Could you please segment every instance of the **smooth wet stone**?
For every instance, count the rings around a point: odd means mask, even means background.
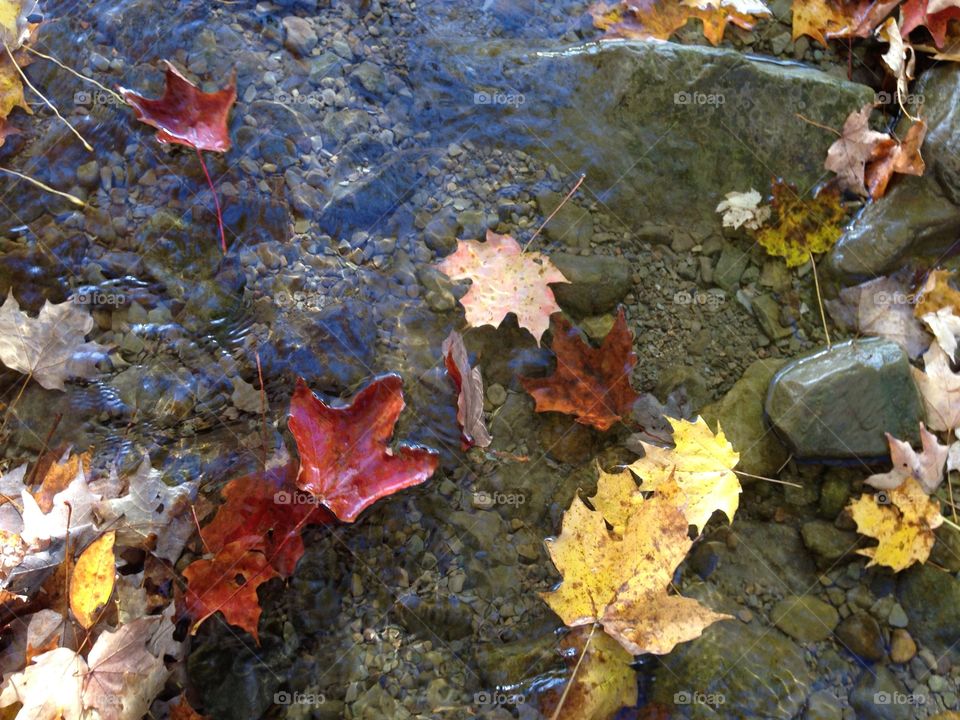
[[[923,418],[921,402],[912,378],[908,358],[902,349],[891,341],[879,338],[867,338],[844,342],[792,361],[773,378],[765,405],[766,413],[773,425],[798,458],[857,458],[886,456],[889,450],[884,433],[911,440],[917,440],[919,423]]]
[[[948,62],[924,72],[912,92],[923,99],[923,118],[929,124],[922,151],[926,166],[924,176],[896,176],[884,197],[866,206],[834,248],[827,264],[830,272],[846,281],[873,278],[897,267],[906,255],[930,254],[937,258],[955,245],[960,234],[960,101],[960,68]],[[909,120],[897,129],[902,138]]]
[[[918,709],[908,700],[916,696],[909,695],[906,687],[893,672],[884,666],[874,666],[863,670],[849,698],[851,705],[856,712],[856,720],[907,720],[918,716],[913,713]]]
[[[760,359],[751,364],[740,378],[721,400],[702,409],[702,415],[713,428],[717,421],[727,438],[735,448],[741,449],[738,469],[754,474],[768,476],[776,473],[787,459],[789,453],[774,433],[770,432],[764,418],[764,401],[770,381],[774,375],[783,365],[785,361],[778,359]]]
[[[878,661],[882,659],[884,654],[884,643],[879,625],[869,614],[858,612],[845,618],[836,628],[836,635],[838,640],[849,652],[866,661]]]
[[[308,55],[318,43],[318,37],[310,22],[305,18],[294,16],[284,17],[282,23],[285,32],[284,45],[290,51],[298,55]]]
[[[803,642],[816,642],[829,637],[839,621],[839,615],[836,609],[827,603],[815,597],[807,595],[805,596],[789,596],[780,601],[772,610],[771,617],[776,626],[796,640]]]
[[[570,282],[551,285],[558,303],[564,309],[578,316],[597,315],[614,310],[630,290],[632,286],[630,265],[620,259],[608,256],[580,256],[563,253],[553,253],[550,259]]]
[[[569,201],[563,205],[564,195],[559,193],[545,192],[537,196],[537,202],[540,213],[545,219],[555,212],[545,227],[544,232],[549,239],[558,241],[570,248],[588,249],[593,235],[593,220],[590,212]]]
[[[798,111],[830,127],[840,127],[849,113],[874,99],[872,89],[811,68],[750,58],[733,50],[655,41],[632,41],[574,46],[517,47],[496,43],[445,45],[444,52],[455,53],[472,68],[468,87],[451,69],[445,102],[430,98],[438,126],[473,128],[504,145],[513,145],[568,171],[571,178],[584,171],[587,185],[625,225],[656,222],[682,232],[720,229],[715,207],[730,190],[768,189],[771,176],[784,176],[806,188],[822,178],[822,163],[833,136],[810,124],[796,121]],[[427,57],[423,61],[424,82],[438,82]],[[482,90],[489,102],[464,102]],[[415,86],[420,81],[416,70],[411,77]]]
[[[697,640],[678,645],[670,654],[662,657],[652,692],[652,700],[669,708],[671,718],[732,718],[743,717],[789,720],[799,715],[814,680],[799,646],[782,635],[759,623],[745,623],[735,619],[714,623]],[[684,695],[696,693],[705,700],[723,698],[714,706],[702,703],[684,703],[676,701]],[[701,596],[701,602],[724,611],[736,610],[728,604]],[[690,597],[700,593],[686,592]]]
[[[920,644],[939,654],[954,646],[960,639],[960,581],[950,574],[929,565],[916,565],[903,572],[899,580],[898,594],[900,602],[908,616],[911,633]]]
[[[833,523],[822,520],[814,520],[806,522],[802,527],[801,532],[805,546],[816,555],[819,563],[824,564],[830,564],[847,554],[852,552],[857,544],[857,537],[855,533],[838,529]]]
[[[841,703],[834,694],[828,691],[819,691],[810,696],[803,718],[805,720],[842,720],[843,715]]]

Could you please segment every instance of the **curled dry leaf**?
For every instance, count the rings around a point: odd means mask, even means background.
[[[162,143],[177,143],[199,150],[226,152],[231,146],[227,122],[230,111],[236,100],[236,79],[235,74],[226,88],[210,93],[202,92],[176,69],[172,63],[166,61],[165,91],[163,97],[156,99],[146,98],[129,89],[119,88],[123,98],[134,110],[139,120],[158,129],[156,137]]]
[[[556,357],[556,368],[553,374],[545,378],[520,377],[521,384],[535,400],[537,412],[560,412],[574,416],[578,422],[605,431],[624,418],[628,417],[638,396],[630,385],[630,375],[638,360],[632,349],[633,338],[628,328],[622,307],[612,328],[599,348],[592,347],[581,338],[580,333],[561,317],[556,320],[552,349]]]
[[[856,550],[860,554],[871,560],[866,566],[884,565],[898,572],[917,562],[926,562],[935,541],[934,530],[943,523],[938,500],[928,496],[918,481],[908,477],[900,486],[885,492],[887,504],[880,504],[874,495],[865,495],[852,502],[848,507],[860,533],[879,540],[878,546]]]
[[[914,79],[915,61],[915,53],[910,43],[904,40],[895,18],[889,17],[876,31],[877,38],[884,42],[889,43],[889,48],[881,57],[882,62],[897,82],[897,97],[902,109],[904,99],[908,94],[908,82]]]
[[[926,122],[919,118],[910,127],[901,142],[896,142],[881,155],[867,164],[865,175],[867,188],[872,199],[877,199],[883,196],[894,173],[921,176],[925,171],[925,163],[920,153],[927,129]]]
[[[935,312],[921,316],[921,320],[927,325],[939,345],[950,358],[955,358],[958,344],[957,339],[960,334],[960,317],[955,316],[953,307],[942,308]]]
[[[887,473],[871,475],[865,482],[878,489],[889,490],[898,487],[909,478],[916,480],[927,494],[933,494],[943,481],[944,466],[948,457],[949,448],[939,443],[935,435],[927,430],[921,422],[920,432],[923,451],[918,454],[908,442],[898,440],[888,433],[886,435],[890,448],[890,453],[893,469]]]
[[[865,178],[865,169],[867,163],[888,151],[895,143],[888,134],[876,131],[870,128],[869,121],[874,105],[870,103],[863,106],[860,110],[852,112],[845,121],[840,138],[833,143],[828,150],[824,168],[837,174],[838,180],[842,188],[860,195],[866,195]]]
[[[918,27],[926,27],[938,48],[942,48],[946,42],[948,29],[951,21],[960,19],[960,5],[954,0],[906,0],[901,9],[902,14],[901,31],[905,37]]]
[[[823,253],[831,249],[841,235],[846,216],[841,205],[839,191],[827,188],[821,190],[815,198],[809,199],[800,198],[793,187],[781,180],[775,180],[772,190],[775,219],[773,224],[763,228],[756,234],[757,241],[768,254],[785,258],[788,267],[796,267],[810,261],[811,255]]]
[[[301,378],[291,399],[288,424],[300,454],[299,487],[311,494],[342,522],[353,522],[364,509],[379,499],[428,480],[437,468],[439,459],[435,451],[419,446],[399,444],[394,451],[388,443],[404,405],[401,377],[395,374],[388,374],[375,379],[343,406],[334,406],[316,397]]]
[[[751,230],[759,230],[770,217],[771,211],[769,207],[760,205],[762,198],[759,192],[752,188],[746,192],[730,192],[725,195],[725,199],[718,204],[716,211],[722,214],[722,221],[723,227],[740,228],[741,226]]]
[[[487,324],[497,327],[508,313],[515,312],[520,326],[528,329],[539,342],[549,325],[550,315],[560,310],[549,284],[568,282],[562,273],[546,256],[536,252],[524,252],[514,238],[487,231],[486,242],[458,240],[457,250],[436,265],[439,270],[454,280],[470,279],[473,284],[461,300],[468,324],[474,327]]]
[[[954,271],[938,269],[930,272],[925,280],[923,285],[919,291],[914,311],[915,315],[919,317],[935,312],[944,307],[951,307],[956,313],[960,313],[960,293],[950,285],[950,281],[954,274]]]
[[[668,499],[683,512],[689,524],[701,530],[716,510],[722,511],[731,523],[738,507],[741,485],[733,469],[739,460],[739,456],[720,429],[714,434],[702,418],[698,417],[693,422],[668,418],[673,428],[675,447],[668,449],[641,442],[645,455],[627,467],[641,479],[643,491],[652,490]]]
[[[912,368],[913,375],[925,405],[927,422],[931,429],[939,431],[951,431],[960,426],[960,376],[952,371],[949,358],[938,344],[933,344],[924,356],[925,370],[921,371],[916,368]]]
[[[855,37],[868,38],[873,31],[898,4],[900,0],[795,0],[792,4],[792,29],[794,41],[805,34],[826,46],[828,39]]]
[[[479,368],[471,368],[462,336],[454,330],[443,342],[442,351],[446,369],[458,391],[458,406],[457,419],[462,431],[463,444],[467,448],[474,446],[485,447],[489,446],[492,440],[485,424],[483,412],[484,393],[482,374]]]
[[[69,378],[87,378],[97,374],[96,363],[103,357],[107,347],[94,342],[86,342],[85,337],[93,328],[94,322],[89,312],[72,301],[56,304],[46,301],[35,319],[22,311],[11,290],[0,309],[0,359],[7,367],[30,376],[46,389],[65,390],[64,381]]]

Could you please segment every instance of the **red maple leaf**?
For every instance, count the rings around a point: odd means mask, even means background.
[[[521,384],[535,400],[537,412],[555,411],[575,416],[578,422],[605,431],[629,414],[638,396],[630,385],[630,374],[638,360],[632,349],[632,335],[628,330],[622,307],[613,326],[599,348],[594,348],[582,340],[578,331],[560,316],[556,320],[552,349],[556,357],[557,364],[555,372],[547,378],[520,377]]]
[[[901,33],[904,38],[913,30],[922,25],[926,27],[938,48],[942,48],[946,41],[946,37],[950,20],[960,19],[960,8],[952,6],[932,14],[928,14],[928,8],[929,0],[907,0],[901,8],[902,16]]]
[[[311,493],[342,522],[353,522],[364,509],[380,498],[425,481],[436,470],[439,459],[435,451],[420,446],[400,445],[395,452],[387,445],[404,405],[401,376],[392,373],[377,378],[355,395],[347,405],[335,407],[317,398],[300,378],[291,400],[288,425],[297,445],[300,456],[299,487]]]
[[[300,529],[310,524],[323,524],[331,521],[332,517],[325,509],[317,505],[313,497],[299,490],[295,483],[298,467],[294,462],[285,466],[236,478],[225,485],[221,493],[226,501],[218,510],[212,521],[200,531],[206,550],[215,553],[220,552],[226,545],[238,541],[247,542],[249,548],[262,551],[272,566],[285,578],[291,575],[304,550]]]
[[[226,88],[212,93],[202,92],[179,72],[168,60],[166,66],[165,93],[159,100],[146,98],[128,89],[119,88],[124,100],[133,107],[139,120],[158,129],[157,140],[163,143],[176,143],[200,150],[227,152],[231,146],[227,123],[229,112],[236,99],[236,80],[235,75]]]
[[[201,623],[216,612],[222,612],[228,622],[244,629],[259,643],[258,626],[261,610],[257,594],[257,587],[278,575],[262,552],[251,550],[248,540],[238,540],[227,545],[211,559],[195,560],[182,571],[187,581],[185,604],[185,613],[194,619],[190,632],[194,632]]]

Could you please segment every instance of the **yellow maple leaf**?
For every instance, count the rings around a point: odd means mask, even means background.
[[[930,313],[934,313],[945,307],[951,307],[960,315],[960,293],[949,284],[950,279],[955,275],[953,271],[941,269],[930,272],[923,286],[919,292],[916,304],[914,308],[914,316],[920,318]]]
[[[824,189],[814,199],[803,199],[798,196],[794,188],[782,180],[775,180],[772,187],[773,207],[776,217],[774,224],[763,228],[756,234],[757,241],[770,255],[784,257],[788,267],[797,267],[809,261],[812,254],[819,254],[830,250],[842,234],[846,214],[840,203],[840,196],[837,190]]]
[[[700,531],[716,510],[721,510],[731,522],[739,504],[739,495],[742,489],[737,476],[732,470],[739,460],[739,455],[728,441],[718,424],[718,432],[714,434],[704,420],[698,416],[694,422],[667,418],[673,427],[675,448],[667,449],[641,442],[646,455],[627,467],[643,481],[642,490],[654,490],[682,510],[688,522]]]
[[[849,509],[860,533],[879,540],[878,546],[856,550],[860,554],[871,559],[867,566],[884,565],[898,572],[917,562],[926,562],[935,541],[934,529],[943,524],[939,502],[926,494],[919,482],[911,477],[906,479],[900,486],[886,492],[887,504],[880,504],[875,495],[863,495],[849,505]]]
[[[563,517],[561,536],[546,541],[548,551],[564,580],[555,590],[543,594],[543,598],[568,626],[573,627],[597,622],[632,655],[669,653],[676,644],[698,637],[706,626],[729,616],[716,613],[692,599],[668,594],[675,569],[683,560],[692,545],[687,531],[688,523],[682,512],[667,499],[655,494],[641,503],[627,520],[621,537],[607,529],[602,513],[590,510],[577,496]]]
[[[96,623],[103,608],[109,600],[113,592],[116,572],[115,565],[114,547],[116,531],[109,531],[89,545],[80,556],[74,568],[70,585],[70,607],[78,621],[86,630]]]
[[[598,474],[597,493],[589,499],[592,505],[614,529],[617,534],[622,534],[627,520],[643,501],[643,495],[639,490],[633,475],[627,470],[617,473],[608,473],[603,470],[597,463]]]
[[[24,109],[27,113],[32,114],[32,110],[25,100],[22,81],[19,73],[9,57],[4,54],[0,56],[0,119],[4,119],[17,107]]]
[[[564,695],[559,691],[546,693],[541,704],[542,716],[564,720],[603,720],[613,717],[620,708],[636,706],[637,700],[637,674],[630,666],[634,657],[625,651],[617,642],[605,634],[589,631],[585,628],[575,628],[560,641],[566,664],[575,672],[569,680],[570,686]],[[557,715],[557,705],[562,699],[563,706]]]

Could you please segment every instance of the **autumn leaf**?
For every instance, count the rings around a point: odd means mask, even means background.
[[[701,20],[705,37],[714,47],[721,41],[728,22],[747,30],[753,29],[758,18],[769,17],[771,13],[764,3],[757,0],[623,0],[618,3],[597,2],[588,9],[597,28],[606,31],[606,37],[615,38],[648,39],[666,40],[693,19]]]
[[[231,142],[227,125],[229,113],[236,99],[236,80],[235,75],[226,88],[210,93],[202,92],[179,72],[170,61],[165,61],[166,67],[165,89],[163,97],[158,99],[148,99],[128,89],[119,88],[124,100],[134,109],[139,120],[158,129],[157,140],[163,143],[175,143],[199,150],[226,152],[231,148]]]
[[[901,7],[902,18],[901,31],[904,37],[918,27],[926,27],[934,41],[937,48],[942,48],[946,42],[947,32],[951,20],[960,19],[960,6],[951,0],[907,0]]]
[[[561,535],[546,541],[549,554],[564,579],[556,590],[543,594],[543,598],[568,626],[574,627],[597,622],[633,656],[646,653],[667,654],[678,643],[698,637],[706,626],[730,616],[715,613],[692,599],[667,594],[675,571],[693,544],[688,534],[688,521],[669,499],[655,494],[641,502],[627,520],[622,537],[609,531],[601,512],[591,511],[577,496],[563,517]]]
[[[898,572],[917,562],[926,562],[935,541],[934,530],[943,523],[938,500],[928,496],[919,482],[913,478],[907,478],[901,485],[885,492],[888,504],[881,504],[873,495],[865,495],[850,503],[849,509],[860,533],[878,540],[878,546],[856,550],[860,554],[871,559],[867,566],[884,565]]]
[[[0,689],[0,708],[18,703],[22,705],[17,718],[35,720],[86,720],[94,717],[127,720],[143,717],[170,674],[164,663],[164,654],[173,654],[175,643],[172,638],[174,628],[168,617],[164,615],[138,619],[117,629],[101,633],[85,659],[71,648],[57,648],[37,656],[24,670],[9,676]]]
[[[918,482],[927,494],[934,493],[943,480],[944,467],[948,456],[949,448],[939,443],[936,436],[925,428],[921,422],[920,433],[923,450],[918,454],[908,442],[898,440],[889,433],[885,433],[890,447],[890,454],[893,468],[889,473],[875,474],[866,479],[865,483],[877,489],[890,490],[900,486],[903,482],[910,478]]]
[[[700,532],[716,510],[722,511],[731,523],[737,509],[742,488],[736,475],[732,470],[739,460],[739,455],[727,440],[719,426],[715,435],[704,420],[698,416],[695,421],[667,418],[672,425],[675,445],[671,450],[640,441],[645,455],[627,467],[642,480],[641,491],[652,490],[681,509],[690,525],[695,525]]]
[[[957,339],[960,334],[960,318],[955,315],[952,307],[944,307],[934,313],[929,313],[921,317],[940,346],[950,358],[955,357],[958,343]]]
[[[855,37],[868,38],[874,30],[897,5],[900,0],[794,0],[792,7],[792,31],[794,41],[805,34],[826,46],[828,39]]]
[[[453,330],[441,346],[446,369],[458,391],[458,404],[457,419],[462,431],[463,444],[467,448],[474,446],[488,447],[492,440],[486,427],[483,412],[484,395],[482,374],[479,368],[471,368],[462,336]]]
[[[262,552],[251,550],[249,540],[245,539],[232,542],[215,554],[212,559],[195,560],[182,571],[187,583],[185,613],[192,618],[191,633],[195,633],[199,626],[210,616],[219,611],[229,623],[245,630],[259,643],[258,627],[261,611],[257,594],[257,587],[279,575]]]
[[[771,211],[769,207],[760,205],[762,198],[759,192],[752,188],[746,192],[730,192],[725,195],[725,199],[718,204],[716,211],[722,214],[722,226],[738,229],[742,226],[750,230],[759,230],[770,217]]]
[[[394,450],[387,445],[403,407],[402,378],[395,374],[387,374],[373,380],[345,405],[335,406],[317,398],[300,378],[290,402],[288,426],[295,439],[300,456],[299,487],[310,493],[342,522],[353,522],[364,509],[379,499],[427,480],[436,470],[439,459],[436,452],[423,447],[401,444]]]
[[[561,271],[544,255],[536,252],[524,252],[514,238],[488,231],[485,242],[470,240],[460,240],[456,251],[434,266],[453,280],[471,279],[472,285],[461,300],[468,324],[474,327],[487,324],[497,327],[508,313],[515,312],[520,326],[528,329],[539,342],[549,325],[550,315],[560,310],[549,284],[567,282]]]
[[[310,524],[323,524],[332,520],[331,516],[308,495],[296,488],[297,464],[289,464],[237,478],[227,483],[221,492],[225,502],[218,510],[212,521],[201,529],[201,536],[208,552],[218,553],[232,542],[243,541],[248,548],[260,550],[283,578],[291,576],[304,550],[300,529]]]
[[[22,80],[20,74],[9,57],[5,53],[0,56],[0,120],[5,120],[14,109],[19,107],[29,114],[33,114],[32,110],[25,100]]]
[[[926,121],[918,120],[910,126],[901,142],[896,142],[877,158],[866,165],[866,185],[872,199],[878,199],[884,195],[888,184],[894,173],[922,176],[925,171],[925,163],[920,152],[927,130]]]
[[[177,699],[169,704],[169,720],[205,720],[205,717],[198,714],[192,707],[187,700],[186,696],[182,693]]]
[[[793,187],[780,179],[773,183],[773,207],[776,217],[773,224],[760,230],[756,235],[757,242],[771,255],[785,258],[788,267],[796,267],[809,261],[812,255],[829,251],[841,235],[845,219],[845,212],[841,205],[839,192],[825,187],[815,198],[805,200],[799,197]]]
[[[12,50],[19,48],[30,37],[30,23],[28,18],[38,12],[38,4],[36,0],[0,0],[0,42]]]
[[[839,183],[842,188],[860,195],[866,195],[865,178],[866,164],[887,152],[896,143],[889,135],[870,129],[869,119],[874,107],[873,103],[868,103],[859,110],[851,113],[845,121],[840,138],[833,143],[828,150],[824,168],[837,174]]]
[[[914,313],[917,318],[927,314],[933,313],[942,308],[949,307],[960,313],[960,293],[949,284],[954,274],[953,270],[936,269],[929,273],[918,293],[917,301],[914,307]]]
[[[908,94],[909,82],[914,79],[915,63],[915,52],[909,42],[905,41],[895,18],[889,17],[876,31],[877,38],[889,44],[888,50],[881,56],[881,61],[897,82],[897,99],[901,109]]]
[[[579,332],[560,316],[556,320],[552,346],[556,359],[556,368],[553,374],[545,378],[520,377],[520,383],[535,400],[537,412],[560,412],[574,416],[578,422],[605,431],[630,414],[632,407],[638,396],[630,385],[630,375],[638,360],[632,349],[633,336],[628,330],[624,312],[621,307],[612,328],[599,348],[594,348],[582,339]]]
[[[570,687],[565,697],[560,689],[546,693],[541,702],[541,717],[562,720],[609,720],[623,707],[636,706],[638,693],[636,672],[630,665],[633,661],[633,656],[625,651],[621,645],[604,633],[591,633],[585,628],[575,628],[561,640],[561,651],[569,669],[573,674],[569,681]],[[555,716],[556,708],[562,697],[563,703],[560,713]]]
[[[125,494],[96,504],[95,511],[101,526],[117,527],[117,543],[124,546],[143,548],[172,563],[178,559],[183,547],[195,528],[194,520],[189,508],[196,495],[196,481],[170,486],[164,482],[162,473],[152,468],[149,457],[144,456],[133,475],[129,478]],[[111,472],[116,473],[115,467]]]
[[[925,370],[921,371],[916,368],[911,368],[917,386],[923,399],[926,410],[927,424],[931,429],[941,431],[951,431],[960,426],[960,376],[951,369],[950,360],[938,344],[933,344],[924,356]]]
[[[94,322],[91,314],[70,300],[56,305],[46,301],[35,319],[22,311],[11,290],[0,309],[0,359],[7,367],[30,376],[46,389],[65,390],[64,381],[69,378],[87,378],[97,374],[96,363],[105,353],[107,347],[94,342],[86,342],[85,337],[93,328]]]
[[[100,613],[109,600],[113,592],[116,571],[114,554],[115,532],[110,530],[88,546],[79,557],[73,571],[70,586],[70,606],[76,619],[84,629],[89,629],[97,622]]]
[[[618,473],[607,473],[597,464],[598,473],[597,490],[596,494],[590,497],[590,502],[594,509],[601,514],[606,522],[611,525],[616,534],[622,535],[628,520],[643,501],[643,496],[638,487],[632,473],[628,470],[624,470]]]

